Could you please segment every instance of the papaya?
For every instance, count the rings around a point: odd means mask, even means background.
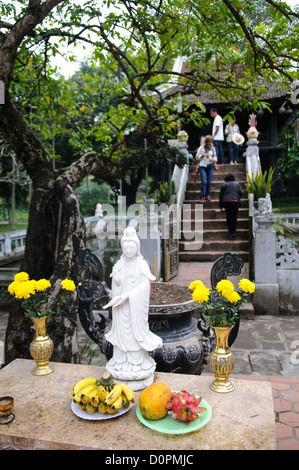
[[[153,420],[157,420],[161,419],[167,415],[168,411],[166,406],[170,401],[171,403],[172,395],[170,388],[166,384],[162,383],[153,383],[144,389],[141,393],[139,399],[139,408],[141,413],[145,418]]]

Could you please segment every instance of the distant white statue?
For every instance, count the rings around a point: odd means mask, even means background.
[[[124,230],[124,234],[121,240],[122,252],[121,258],[114,265],[111,276],[112,280],[112,299],[104,308],[112,307],[112,319],[110,331],[104,335],[113,346],[113,355],[106,365],[106,369],[112,374],[116,381],[127,383],[133,390],[140,390],[153,383],[153,376],[156,366],[154,359],[150,356],[149,352],[162,347],[162,339],[149,330],[148,316],[150,293],[150,281],[155,280],[148,264],[140,253],[140,241],[134,227],[129,227]]]
[[[95,217],[103,218],[101,217],[103,217],[103,213],[102,206],[100,203],[97,203],[95,213]]]

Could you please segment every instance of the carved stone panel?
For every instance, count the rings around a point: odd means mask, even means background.
[[[279,236],[277,243],[277,252],[276,263],[277,267],[284,268],[294,268],[299,269],[299,254],[297,250],[292,242],[285,239],[283,236]]]

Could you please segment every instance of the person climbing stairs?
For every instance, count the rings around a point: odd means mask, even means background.
[[[195,184],[195,173],[197,165],[197,161],[190,161],[189,168],[189,176],[186,189],[184,203],[182,214],[182,227],[190,227],[192,233],[195,229],[195,215],[199,213],[195,209],[195,205],[202,205],[203,209],[202,240],[202,245],[198,249],[198,237],[191,238],[190,233],[186,233],[186,229],[181,231],[181,237],[179,245],[179,261],[213,261],[222,255],[227,251],[238,254],[245,261],[249,261],[249,213],[248,196],[245,185],[246,181],[246,171],[244,162],[232,165],[228,164],[219,165],[217,170],[214,171],[213,181],[211,187],[211,199],[201,202],[200,185],[200,177],[198,177]],[[221,186],[224,182],[224,177],[229,173],[233,173],[236,180],[240,183],[243,193],[238,215],[238,219],[236,236],[233,240],[227,228],[225,211],[221,211],[219,207],[219,194]],[[186,209],[189,205],[190,210]]]

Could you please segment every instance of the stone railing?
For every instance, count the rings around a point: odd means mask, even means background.
[[[0,259],[6,257],[11,257],[14,255],[23,253],[25,248],[26,238],[26,229],[22,229],[24,230],[19,230],[10,232],[6,232],[0,235]]]
[[[176,164],[175,166],[172,177],[172,182],[173,180],[177,189],[177,202],[181,209],[184,201],[187,183],[188,179],[189,171],[189,165],[186,164],[181,170]]]
[[[285,213],[287,214],[281,213],[274,213],[272,214],[275,219],[279,219],[284,222],[288,224],[294,225],[298,225],[299,227],[299,213]]]
[[[26,229],[8,232],[0,234],[0,260],[17,255],[22,255],[24,252],[26,241]],[[86,233],[88,238],[94,237],[94,229],[99,219],[99,217],[92,216],[84,219],[86,227]]]

